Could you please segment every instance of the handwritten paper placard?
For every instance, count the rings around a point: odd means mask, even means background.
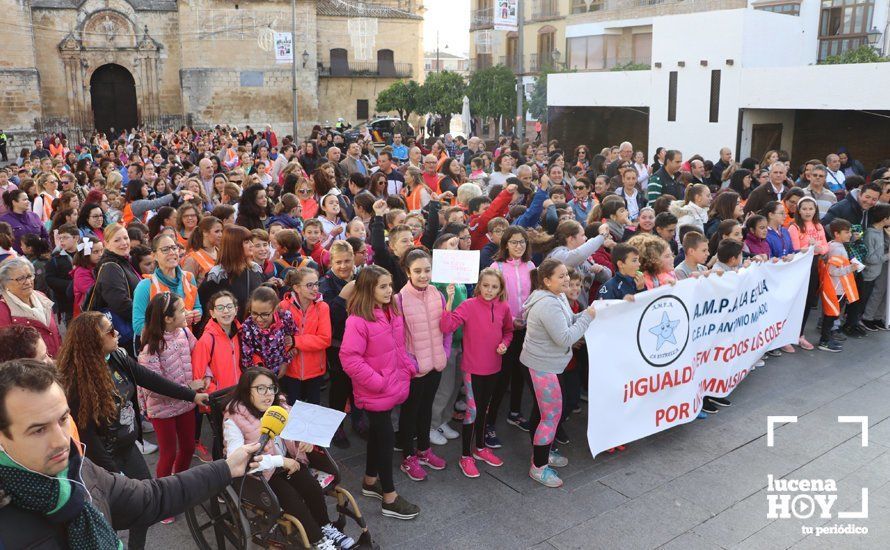
[[[442,283],[452,283],[475,284],[478,280],[480,256],[480,251],[476,250],[469,251],[436,249],[433,251],[432,272],[432,281]]]
[[[286,424],[280,436],[288,440],[305,442],[324,447],[329,447],[333,436],[345,417],[345,413],[337,410],[296,400],[292,407]]]

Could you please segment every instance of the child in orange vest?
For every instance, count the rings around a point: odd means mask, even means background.
[[[818,347],[821,351],[839,352],[843,349],[841,345],[832,335],[832,330],[835,322],[839,317],[843,305],[855,302],[859,299],[858,290],[854,276],[854,272],[864,270],[864,265],[856,259],[850,260],[844,245],[850,242],[852,235],[852,225],[846,220],[838,218],[829,223],[829,231],[834,238],[829,244],[829,248],[824,265],[820,266],[821,293],[823,309],[823,315],[820,341]]]

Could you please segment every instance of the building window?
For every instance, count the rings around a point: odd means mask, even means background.
[[[330,72],[331,76],[348,76],[349,68],[347,57],[347,49],[335,48],[330,50]]]
[[[396,77],[396,72],[394,62],[394,52],[390,49],[382,49],[377,51],[377,70],[379,75],[385,77]]]
[[[571,0],[571,13],[576,14],[599,11],[604,9],[605,0]]]
[[[358,99],[356,105],[356,118],[359,120],[367,120],[369,117],[369,99]]]
[[[573,70],[597,70],[610,69],[618,64],[618,52],[620,36],[616,35],[597,35],[585,37],[569,38],[567,42],[568,56],[568,67]],[[650,46],[648,56],[651,60],[651,34],[650,39]]]
[[[553,52],[555,48],[555,29],[549,26],[545,26],[539,31],[537,39],[537,63],[532,63],[531,71],[544,70],[553,66]]]
[[[638,33],[632,35],[633,56],[632,57],[634,63],[639,64],[651,65],[652,49],[652,32],[647,33]]]
[[[676,121],[677,91],[678,71],[670,71],[669,76],[668,103],[668,121]]]
[[[822,0],[819,34],[819,61],[833,55],[838,55],[861,46],[867,44],[867,32],[871,28],[874,5],[874,0]]]
[[[476,54],[492,54],[492,30],[484,30],[477,33],[475,43]]]
[[[717,123],[719,119],[720,88],[721,82],[721,70],[711,70],[710,97],[709,123]]]
[[[782,2],[780,1],[767,4],[753,5],[754,9],[793,16],[799,16],[800,12],[800,1],[786,2]]]

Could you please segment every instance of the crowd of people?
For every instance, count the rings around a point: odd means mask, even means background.
[[[692,277],[720,276],[757,262],[786,261],[799,251],[814,250],[800,339],[757,360],[802,350],[842,351],[844,341],[884,330],[890,219],[890,160],[868,172],[845,148],[795,166],[782,150],[737,162],[728,147],[720,150],[716,161],[659,147],[651,159],[628,142],[593,153],[585,144],[566,150],[558,141],[521,143],[505,135],[495,144],[448,134],[421,142],[399,134],[383,145],[366,136],[349,143],[317,126],[305,140],[219,125],[212,129],[131,130],[111,137],[100,133],[73,149],[62,135],[47,136],[0,171],[0,360],[35,359],[54,364],[68,403],[76,439],[85,444],[85,456],[99,467],[137,479],[151,479],[143,454],[158,451],[157,479],[189,470],[193,455],[209,462],[208,441],[202,440],[202,419],[209,392],[232,388],[225,414],[224,447],[231,452],[259,440],[260,417],[272,404],[321,403],[348,413],[352,435],[341,425],[332,444],[347,448],[359,437],[368,443],[362,495],[380,500],[383,516],[412,520],[421,509],[394,490],[394,466],[417,483],[448,467],[435,448],[460,439],[459,472],[477,478],[481,467],[502,467],[499,420],[530,435],[530,478],[550,488],[563,485],[557,471],[569,463],[558,447],[571,443],[565,422],[583,410],[590,366],[583,335],[596,321],[595,299],[634,300],[634,294]],[[299,518],[317,548],[349,548],[355,543],[330,522],[319,488],[302,464],[312,445],[276,439],[267,445],[258,464],[287,512]],[[451,284],[430,280],[435,249],[481,251],[477,284]],[[731,405],[728,399],[706,396],[701,418]],[[131,527],[130,547],[144,548],[146,526]],[[806,320],[816,310],[819,339],[811,343]],[[157,435],[157,448],[141,438],[148,429]]]

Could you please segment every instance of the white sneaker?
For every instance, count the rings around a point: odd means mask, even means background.
[[[142,455],[148,455],[153,453],[158,450],[158,446],[148,441],[141,442],[136,440],[136,445],[139,449]]]
[[[429,434],[430,442],[436,445],[445,445],[448,441],[444,435],[437,430],[430,430]]]
[[[335,543],[328,539],[323,537],[320,541],[313,546],[313,550],[337,550]]]
[[[460,437],[460,433],[455,430],[446,422],[441,425],[437,430],[440,433],[448,440],[456,439]]]
[[[351,549],[355,544],[355,540],[346,535],[338,529],[332,524],[330,523],[320,527],[324,537],[335,545],[335,547],[343,550]]]

